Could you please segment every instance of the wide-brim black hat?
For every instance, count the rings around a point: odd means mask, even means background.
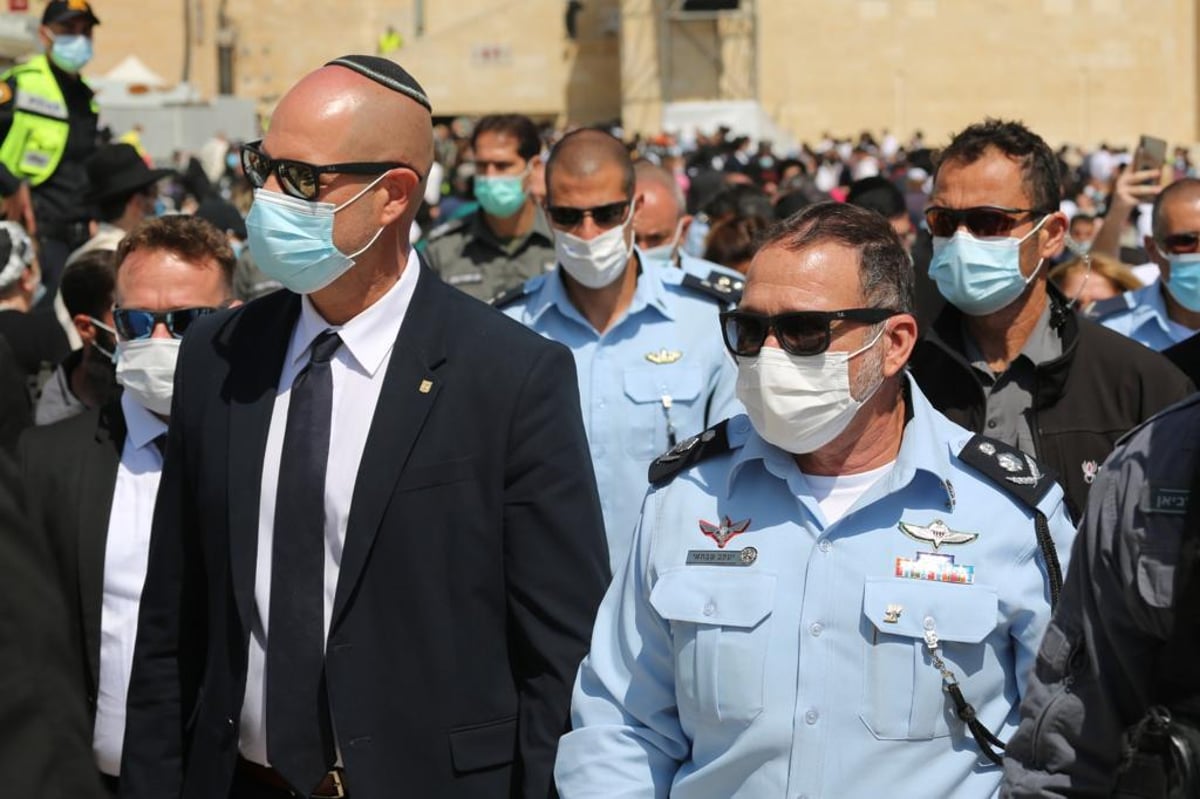
[[[85,163],[90,185],[90,189],[85,199],[90,202],[100,202],[136,192],[153,184],[165,177],[175,173],[169,169],[153,169],[149,168],[132,145],[122,143],[101,146]]]

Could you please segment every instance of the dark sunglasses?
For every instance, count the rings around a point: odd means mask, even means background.
[[[366,175],[379,175],[394,169],[408,169],[421,178],[421,173],[410,165],[400,162],[355,162],[324,165],[315,165],[296,160],[271,158],[261,148],[261,140],[244,144],[241,149],[241,163],[246,177],[255,188],[262,188],[271,174],[275,174],[284,193],[306,201],[315,201],[320,192],[319,175],[328,173]]]
[[[194,307],[159,313],[139,309],[119,308],[113,310],[114,326],[123,340],[136,340],[150,337],[158,323],[163,323],[174,338],[181,339],[189,327],[199,318],[217,311],[215,307]]]
[[[1029,216],[1040,214],[1043,215],[1054,212],[1035,209],[1021,209],[987,206],[980,206],[961,209],[955,209],[938,206],[931,206],[924,211],[929,229],[933,236],[943,238],[951,238],[960,226],[965,226],[972,235],[979,237],[993,237],[1006,236]]]
[[[1200,247],[1200,232],[1188,232],[1168,235],[1156,240],[1161,249],[1170,254],[1188,254],[1197,252]]]
[[[876,308],[859,308],[834,311],[797,311],[770,316],[734,310],[721,313],[720,317],[725,345],[734,356],[754,357],[759,354],[769,333],[773,331],[783,350],[796,356],[814,356],[826,352],[832,340],[832,326],[835,321],[853,321],[874,325],[902,312],[896,310]]]
[[[590,216],[598,227],[610,228],[624,221],[631,201],[626,200],[604,205],[587,208],[577,208],[562,206],[546,206],[546,212],[553,224],[560,227],[569,228],[579,225],[585,216]]]

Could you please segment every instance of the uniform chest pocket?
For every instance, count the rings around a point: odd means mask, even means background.
[[[864,692],[860,718],[877,738],[892,740],[925,740],[949,735],[949,705],[942,689],[942,676],[929,658],[924,641],[926,630],[934,627],[940,642],[940,655],[962,683],[983,669],[985,653],[984,641],[998,625],[998,598],[996,590],[990,586],[953,584],[893,577],[867,578],[864,593],[862,626],[865,642]],[[969,702],[973,691],[963,686]],[[975,684],[981,694],[988,686]]]
[[[651,591],[650,602],[658,614],[670,623],[672,635],[677,699],[682,715],[692,714],[706,722],[749,724],[763,711],[765,671],[776,577],[770,574],[729,573],[718,567],[691,566],[663,574]]]
[[[630,416],[622,421],[628,432],[626,447],[630,454],[650,458],[655,457],[670,448],[668,423],[674,428],[677,442],[704,430],[704,403],[701,399],[704,383],[702,371],[698,368],[677,363],[625,369],[623,377],[625,394],[630,403]]]

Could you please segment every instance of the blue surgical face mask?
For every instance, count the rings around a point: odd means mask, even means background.
[[[295,293],[310,294],[329,285],[355,265],[354,259],[372,246],[384,230],[382,226],[368,242],[353,253],[343,254],[333,242],[334,215],[356,201],[385,177],[381,175],[339,206],[324,202],[310,202],[265,189],[255,189],[253,203],[246,219],[247,243],[256,264],[266,275]]]
[[[680,236],[681,228],[683,221],[682,219],[678,222],[673,236],[671,240],[659,246],[651,248],[642,248],[640,251],[643,257],[648,260],[655,260],[668,263],[673,265]]]
[[[1042,260],[1027,279],[1020,271],[1020,245],[1038,231],[1049,217],[1042,219],[1030,232],[1020,239],[1009,237],[980,239],[963,230],[958,230],[951,238],[933,237],[933,254],[929,269],[929,277],[936,281],[939,290],[945,299],[965,314],[972,316],[986,316],[1007,306],[1017,299],[1041,269]]]
[[[239,259],[246,247],[246,243],[242,241],[230,240],[230,245],[236,260]]]
[[[700,258],[704,255],[706,239],[710,229],[710,225],[706,216],[698,215],[689,227],[682,249],[689,255]]]
[[[1179,303],[1191,312],[1200,312],[1200,253],[1188,253],[1186,254],[1171,254],[1167,256],[1169,265],[1170,275],[1167,285],[1169,292]]]
[[[55,37],[52,43],[49,56],[56,66],[68,73],[76,73],[91,60],[93,53],[93,43],[90,37],[83,35],[69,35],[63,34]]]

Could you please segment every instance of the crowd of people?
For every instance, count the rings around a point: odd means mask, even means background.
[[[1200,757],[1200,709],[1194,675],[1200,603],[1200,450],[1200,182],[1185,147],[1149,168],[1128,148],[1053,148],[1022,122],[984,118],[937,143],[884,131],[783,149],[722,127],[691,139],[582,126],[557,131],[514,112],[439,122],[436,101],[395,60],[354,54],[317,65],[283,96],[261,141],[231,142],[223,136],[159,169],[134,142],[105,136],[84,77],[97,16],[84,0],[51,0],[40,17],[43,52],[0,78],[0,557],[7,578],[0,584],[0,755],[13,793],[38,797],[447,797],[767,797],[1196,795],[1187,757]]]

